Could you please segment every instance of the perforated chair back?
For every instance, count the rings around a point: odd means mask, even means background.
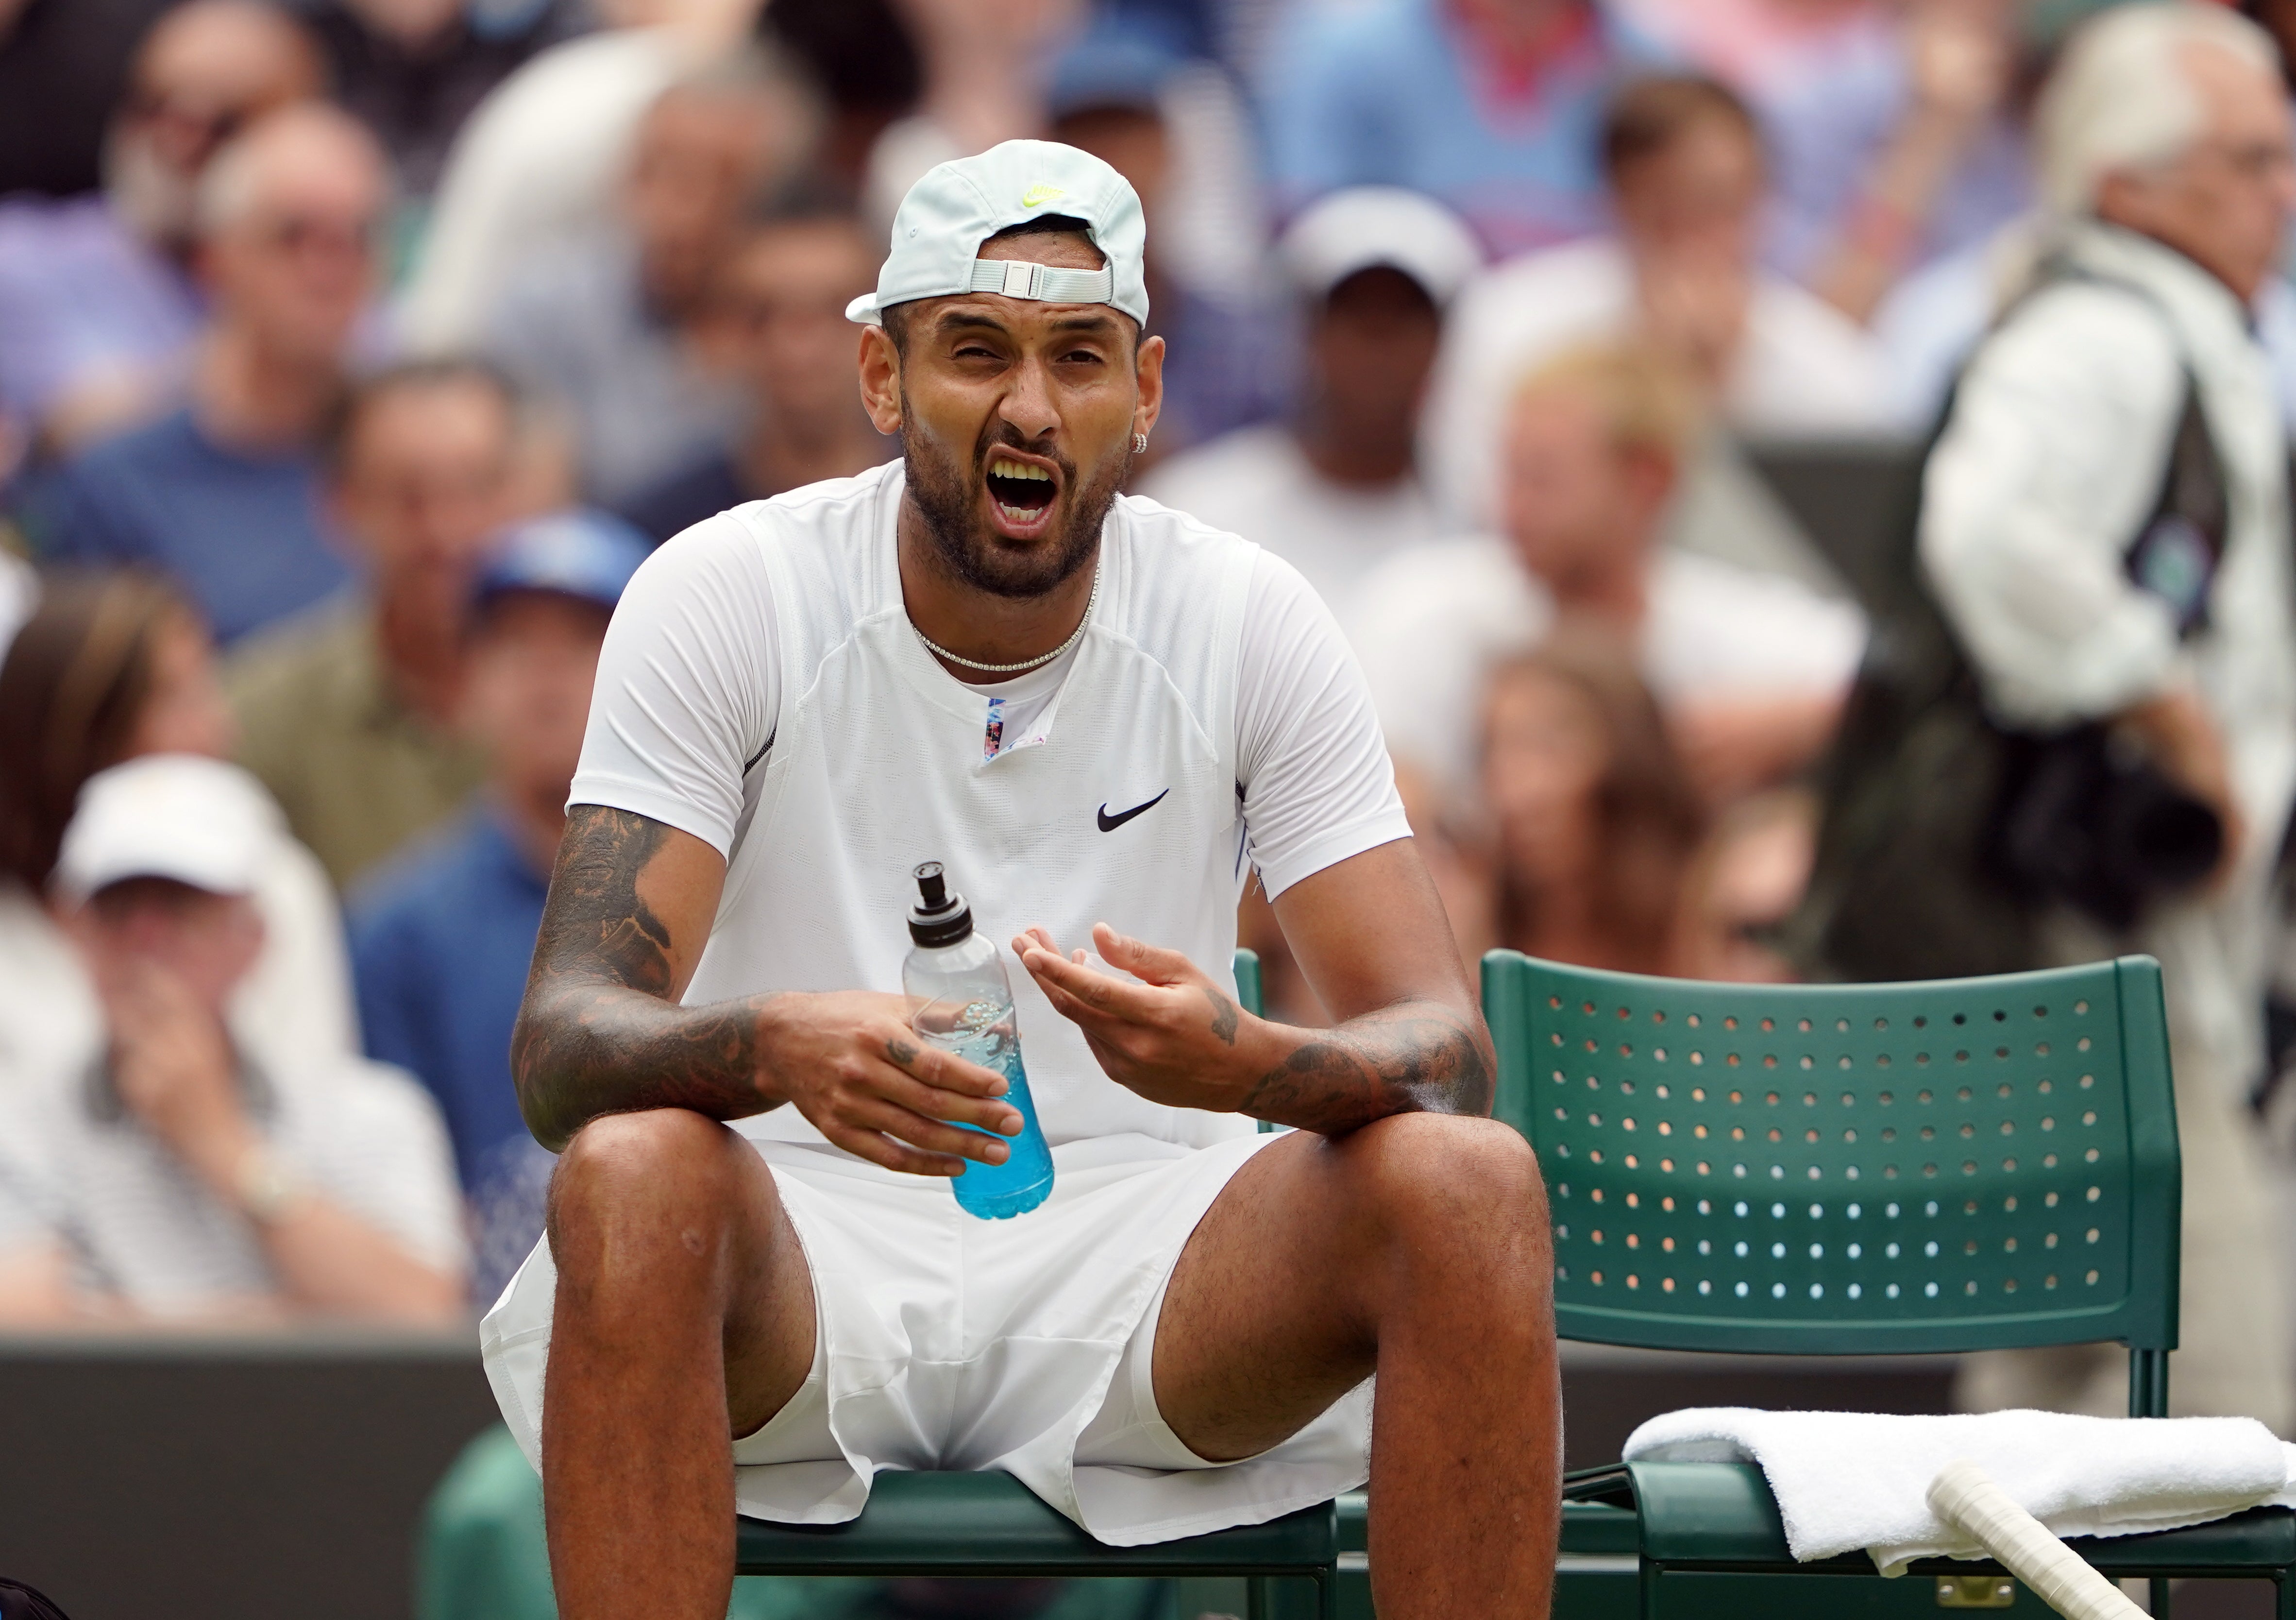
[[[1807,1353],[1953,1352],[2117,1339],[2146,1355],[2131,1410],[2154,1410],[2165,1401],[2165,1353],[2176,1345],[2180,1179],[2160,968],[2149,957],[1987,979],[1873,985],[1725,985],[1583,970],[1495,950],[1483,960],[1484,1006],[1500,1055],[1496,1112],[1536,1146],[1553,1206],[1557,1327],[1564,1338],[1677,1349]]]

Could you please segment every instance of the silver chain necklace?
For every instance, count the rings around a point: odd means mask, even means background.
[[[1096,601],[1100,580],[1096,563],[1095,576],[1085,614],[1075,629],[1059,646],[1037,657],[1012,663],[995,663],[974,661],[952,653],[930,638],[911,621],[912,631],[928,650],[939,658],[966,669],[985,673],[1007,674],[1029,671],[1044,666],[1060,658],[1075,646],[1087,629]]]

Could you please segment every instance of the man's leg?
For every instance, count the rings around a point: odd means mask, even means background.
[[[582,1129],[564,1152],[552,1186],[548,1229],[559,1278],[545,1394],[543,1452],[545,1515],[554,1583],[563,1620],[724,1620],[732,1587],[734,1548],[732,1436],[758,1428],[803,1386],[816,1345],[815,1301],[806,1261],[767,1167],[750,1147],[726,1126],[682,1109],[603,1116]]]
[[[1374,1599],[1382,1620],[1547,1615],[1559,1527],[1561,1413],[1551,1295],[1552,1255],[1544,1190],[1531,1150],[1512,1129],[1486,1120],[1405,1114],[1334,1140],[1301,1131],[1260,1151],[1237,1173],[1191,1237],[1172,1277],[1154,1338],[1153,1386],[1162,1416],[1183,1443],[1213,1461],[1250,1456],[1295,1433],[1375,1369],[1369,1549]]]

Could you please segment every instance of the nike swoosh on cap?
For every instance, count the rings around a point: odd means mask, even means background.
[[[1103,832],[1112,831],[1152,808],[1168,794],[1168,787],[1150,800],[1111,816],[1104,802],[1099,808],[1096,818],[1099,828]]]

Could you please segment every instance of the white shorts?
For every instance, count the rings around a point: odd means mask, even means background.
[[[857,1516],[877,1469],[1004,1469],[1105,1544],[1146,1544],[1269,1519],[1361,1486],[1368,1477],[1372,1383],[1368,1379],[1300,1432],[1266,1453],[1217,1465],[1193,1455],[1160,1418],[1151,1383],[1153,1336],[1164,1288],[1189,1235],[1238,1167],[1274,1137],[1250,1135],[1196,1150],[1130,1135],[1057,1147],[1055,1190],[1035,1212],[1005,1221],[982,1221],[962,1213],[945,1182],[888,1172],[832,1149],[791,1142],[753,1141],[770,1166],[813,1274],[818,1328],[815,1361],[804,1386],[765,1427],[734,1443],[737,1509],[745,1515],[781,1522],[833,1525]],[[538,1468],[543,1387],[556,1275],[545,1242],[536,1249],[480,1326],[487,1372],[511,1431]]]

